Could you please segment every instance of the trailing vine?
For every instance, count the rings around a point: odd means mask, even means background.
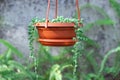
[[[36,36],[37,32],[36,29],[34,25],[37,21],[38,23],[38,18],[33,18],[31,22],[28,27],[28,36],[29,44],[30,54],[29,58],[31,58],[33,60],[35,68],[34,67],[34,71],[36,75],[36,80],[38,80],[37,70],[37,66],[38,66],[36,57],[34,53],[35,50],[33,45],[34,39],[35,41],[37,37]]]

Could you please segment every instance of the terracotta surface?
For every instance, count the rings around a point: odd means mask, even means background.
[[[76,36],[74,30],[74,28],[38,28],[39,37],[41,38],[50,39],[67,39],[65,38],[70,39],[71,39]]]
[[[38,40],[42,45],[49,46],[73,46],[74,45],[76,41],[71,39],[40,39]]]
[[[49,23],[48,21],[47,28],[45,28],[46,24],[47,23],[36,23],[35,25],[38,31],[39,37],[39,42],[44,45],[49,46],[69,46],[74,45],[76,41],[73,41],[73,38],[76,37],[74,25],[74,23]]]
[[[75,31],[74,24],[72,23],[48,23],[48,27],[46,29],[45,26],[46,23],[38,23],[38,25],[36,25],[36,26],[38,30],[39,36],[40,38],[51,39],[71,39],[76,36]]]

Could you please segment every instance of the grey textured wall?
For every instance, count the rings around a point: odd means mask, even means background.
[[[9,0],[0,0],[0,17],[1,15],[4,21],[0,26],[0,38],[4,39],[8,41],[16,47],[21,51],[26,54],[27,53],[29,53],[28,43],[28,39],[27,31],[28,27],[27,26],[32,18],[36,16],[40,18],[44,18],[45,16],[47,4],[47,0]],[[103,54],[108,51],[108,50],[117,46],[119,41],[120,41],[120,35],[119,37],[120,31],[120,24],[118,19],[115,13],[111,7],[108,0],[90,0],[90,4],[95,5],[103,9],[110,17],[112,19],[116,22],[114,26],[113,27],[115,28],[109,27],[111,26],[101,27],[95,27],[90,30],[87,32],[86,33],[89,37],[95,40],[99,43],[101,47],[100,49],[100,53]],[[70,17],[74,16],[75,12],[75,0],[59,0],[59,10],[58,15],[61,15],[66,17]],[[98,19],[103,18],[105,17],[101,15],[101,14],[95,11],[90,8],[86,8],[81,11],[81,16],[84,20],[84,24],[91,22],[93,22]],[[54,0],[51,0],[51,8],[50,13],[49,15],[50,19],[54,17],[53,11],[54,13]],[[88,0],[79,0],[80,6],[82,6],[86,4]],[[0,46],[0,51],[1,53],[4,49],[4,48],[1,44]],[[120,0],[117,1],[120,2]]]

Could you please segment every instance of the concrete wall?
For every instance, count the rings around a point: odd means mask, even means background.
[[[4,22],[0,26],[0,38],[4,39],[8,41],[16,47],[25,54],[29,53],[28,42],[28,34],[27,36],[28,25],[32,18],[36,16],[40,18],[44,18],[46,13],[47,1],[47,0],[9,0],[0,0],[0,16],[2,16]],[[118,19],[114,11],[111,7],[109,3],[109,0],[90,0],[90,4],[95,5],[103,9],[110,17],[112,19],[116,22],[114,26],[113,27],[107,26],[99,27],[95,27],[90,30],[87,32],[86,33],[89,37],[97,41],[100,45],[100,53],[103,54],[112,48],[116,47],[117,46],[119,41],[120,41],[120,35],[119,37],[120,31],[120,24]],[[59,0],[59,8],[58,15],[61,15],[67,17],[73,17],[75,13],[75,0]],[[101,16],[101,14],[90,8],[86,8],[81,11],[81,16],[84,20],[84,24],[91,22],[93,22],[98,19],[103,18],[105,17],[103,16]],[[51,8],[50,12],[49,17],[51,20],[54,16],[54,0],[51,0]],[[88,0],[79,0],[80,7],[86,4]],[[0,52],[4,51],[4,49],[3,45],[0,45]],[[54,48],[52,50],[54,53]],[[120,2],[120,0],[117,1]],[[55,52],[56,54],[56,51]]]

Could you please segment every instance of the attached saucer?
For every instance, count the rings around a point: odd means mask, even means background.
[[[38,39],[38,40],[42,45],[49,46],[73,46],[74,45],[76,41],[72,39]]]

